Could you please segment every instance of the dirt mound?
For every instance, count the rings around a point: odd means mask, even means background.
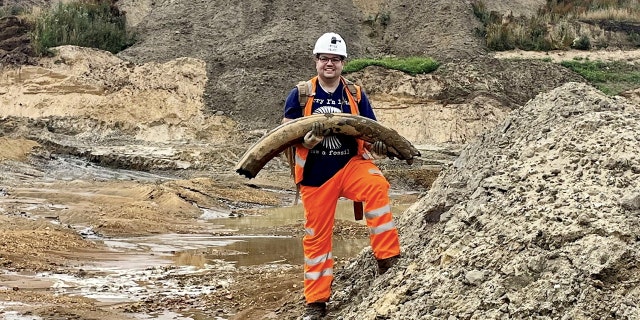
[[[640,204],[639,181],[635,178],[640,172],[640,136],[640,111],[625,98],[606,96],[586,84],[568,83],[550,92],[542,94],[512,114],[500,127],[479,137],[477,141],[468,145],[457,160],[437,179],[429,193],[406,212],[399,223],[405,258],[394,271],[374,280],[361,274],[365,258],[346,270],[341,277],[351,279],[353,284],[336,296],[359,303],[344,306],[339,313],[345,319],[452,319],[542,318],[613,319],[637,319],[640,315],[637,302],[640,298],[639,256]]]
[[[106,51],[74,46],[53,47],[55,54],[50,57],[40,58],[37,66],[25,66],[6,68],[0,77],[0,134],[13,137],[25,137],[40,142],[52,152],[78,156],[106,166],[127,167],[140,170],[201,168],[223,163],[210,159],[227,156],[215,151],[220,145],[226,150],[233,149],[226,144],[243,139],[244,133],[233,134],[235,123],[226,116],[206,113],[203,109],[202,95],[207,81],[204,61],[185,57],[160,63],[152,62],[140,65],[134,65]],[[192,150],[208,145],[206,152]]]
[[[136,12],[146,15],[144,19],[132,16],[135,21],[141,21],[135,26],[140,35],[139,42],[118,55],[137,63],[173,59],[187,55],[206,61],[208,82],[204,97],[206,106],[210,112],[223,111],[248,128],[272,128],[280,123],[285,96],[298,81],[315,75],[311,54],[316,38],[325,32],[332,31],[340,33],[347,42],[349,57],[365,57],[387,55],[420,55],[432,56],[442,61],[472,57],[484,53],[481,40],[472,34],[477,22],[467,1],[433,1],[426,7],[422,1],[339,1],[331,4],[263,1],[253,1],[230,7],[226,1],[215,0],[206,2],[165,1],[144,3],[150,10],[145,10],[124,0],[120,5],[128,11],[127,7],[136,7]],[[433,19],[424,19],[427,15]]]
[[[20,65],[35,64],[34,53],[28,32],[31,30],[31,26],[25,21],[15,16],[10,16],[6,17],[0,18],[0,67],[3,65]]]

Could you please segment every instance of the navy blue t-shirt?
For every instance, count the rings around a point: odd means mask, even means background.
[[[353,157],[357,155],[357,142],[354,137],[346,135],[333,135],[324,137],[323,141],[309,151],[304,168],[301,184],[307,186],[320,186],[332,177]],[[335,92],[331,93],[327,92],[318,84],[316,90],[312,107],[312,114],[331,113],[346,113],[351,114],[351,110],[346,93],[341,82]],[[302,117],[304,107],[300,107],[298,99],[298,90],[296,86],[289,94],[285,103],[284,117],[290,119],[294,119]],[[374,113],[366,94],[362,92],[359,104],[359,114],[374,120],[376,120]]]

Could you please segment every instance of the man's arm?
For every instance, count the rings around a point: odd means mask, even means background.
[[[296,87],[291,90],[285,102],[284,116],[282,120],[283,124],[290,121],[294,120],[303,116],[302,108],[299,106],[298,95],[298,88]],[[314,148],[318,144],[323,140],[324,136],[324,128],[323,124],[319,122],[315,122],[312,128],[304,137],[303,142],[300,146],[310,149]]]
[[[284,123],[303,116],[303,108],[300,107],[298,99],[298,90],[295,86],[289,93],[285,101],[282,124]]]

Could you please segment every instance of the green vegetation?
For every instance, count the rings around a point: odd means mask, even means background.
[[[597,25],[607,24],[616,27],[632,25],[640,21],[640,1],[634,0],[547,0],[545,5],[540,8],[535,16],[527,17],[516,17],[512,15],[503,15],[495,11],[488,11],[481,0],[473,0],[472,5],[474,14],[482,23],[482,27],[476,29],[476,34],[484,38],[489,49],[497,51],[516,49],[538,51],[563,50],[571,49],[590,50],[594,45],[588,35],[578,33],[576,25],[578,21],[591,23]],[[606,94],[613,95],[640,86],[640,67],[624,62],[613,62],[591,61],[577,57],[570,61],[562,61],[561,65],[577,73]],[[640,47],[640,36],[633,31],[629,31],[628,36],[630,43]]]
[[[588,50],[591,48],[591,44],[590,40],[587,36],[583,35],[582,35],[574,41],[573,46],[575,48],[579,50]]]
[[[620,61],[613,62],[593,61],[584,60],[584,61],[573,60],[571,61],[562,61],[561,65],[570,69],[579,74],[600,90],[609,95],[615,95],[627,90],[637,88],[640,84],[640,67]]]
[[[495,11],[489,11],[481,0],[473,0],[472,6],[474,14],[482,23],[482,27],[476,29],[476,34],[484,38],[489,49],[497,51],[516,49],[540,51],[575,49],[589,50],[592,44],[587,35],[580,34],[575,24],[579,21],[590,21],[595,24],[604,21],[619,23],[632,23],[640,21],[640,1],[626,0],[547,0],[547,3],[538,10],[537,14],[531,17],[507,15],[503,15]],[[640,46],[640,38],[632,32],[628,35],[630,40]]]
[[[36,53],[42,55],[46,54],[49,48],[61,45],[73,45],[96,48],[116,53],[134,44],[134,36],[128,33],[126,29],[126,18],[118,9],[103,1],[96,2],[81,2],[59,3],[48,11],[44,12],[35,18],[35,25],[32,35],[32,44]]]
[[[27,11],[24,7],[16,5],[11,5],[9,6],[0,6],[0,18],[10,16],[18,16],[27,13]]]
[[[379,66],[391,69],[402,71],[409,74],[414,75],[425,73],[429,73],[435,70],[439,67],[439,63],[431,58],[421,57],[393,58],[387,56],[386,58],[378,59],[365,58],[361,59],[355,59],[348,62],[345,66],[343,70],[346,73],[355,72],[363,69],[369,66]]]

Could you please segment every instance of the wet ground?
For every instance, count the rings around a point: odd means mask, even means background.
[[[294,195],[289,181],[279,182],[266,174],[265,180],[237,181],[230,179],[181,179],[163,174],[104,168],[75,158],[56,158],[23,165],[23,170],[4,177],[0,202],[3,224],[0,242],[3,246],[0,263],[5,267],[0,274],[0,314],[6,319],[167,319],[236,319],[287,318],[282,305],[302,298],[302,209],[300,205],[291,206]],[[341,201],[338,208],[334,242],[334,254],[338,268],[369,245],[364,223],[354,221],[351,201]],[[393,191],[394,213],[399,214],[417,198],[417,193]]]

